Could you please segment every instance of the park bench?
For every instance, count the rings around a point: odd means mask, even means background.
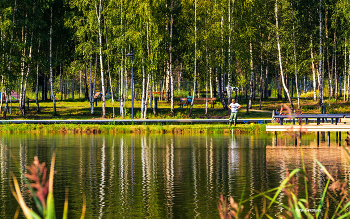
[[[201,96],[206,94],[208,92],[204,91],[199,91],[199,93]],[[225,98],[226,96],[227,98],[227,91],[225,91],[223,93]],[[218,95],[218,92],[215,93]],[[209,90],[208,93],[209,94],[210,94]],[[197,93],[198,95],[198,92]],[[214,92],[213,91],[213,93],[214,93]]]
[[[193,104],[206,104],[206,98],[194,98],[194,100]],[[208,98],[208,103],[211,104],[211,108],[214,108],[214,106],[216,102],[216,98]],[[179,104],[181,108],[182,108],[185,103],[186,103],[187,99],[188,98],[180,98],[180,100]]]
[[[169,93],[164,91],[162,92],[156,91],[152,93],[156,94],[160,94],[158,93],[162,94],[166,94]]]
[[[303,119],[305,119],[305,123],[308,124],[308,120],[311,119],[316,119],[318,126],[321,122],[321,118],[323,120],[331,119],[330,120],[333,125],[334,121],[336,125],[340,120],[342,118],[350,118],[350,115],[348,114],[302,114],[300,115],[292,115],[294,116],[286,115],[275,115],[274,114],[273,119],[279,119],[280,121],[280,125],[283,125],[283,121],[286,119],[291,119],[293,120],[293,124],[295,124],[295,119],[299,119],[299,125]]]

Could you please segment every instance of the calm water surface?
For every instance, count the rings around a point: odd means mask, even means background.
[[[69,218],[80,218],[84,195],[86,199],[86,218],[219,218],[217,208],[220,193],[239,199],[244,189],[244,198],[254,195],[258,191],[264,191],[278,186],[283,180],[289,170],[301,167],[300,147],[294,147],[294,140],[289,139],[289,135],[279,137],[276,142],[273,135],[79,135],[62,135],[12,134],[0,136],[0,218],[13,218],[18,205],[11,193],[9,177],[10,172],[15,173],[20,183],[25,183],[20,175],[20,170],[24,171],[32,163],[34,156],[38,156],[40,161],[50,166],[51,157],[54,149],[56,150],[56,171],[54,185],[54,193],[57,215],[61,219],[64,200],[65,188],[69,188]],[[335,134],[331,134],[331,146],[324,142],[317,148],[314,133],[302,136],[302,142],[306,167],[311,176],[314,194],[322,193],[327,178],[320,170],[314,159],[316,158],[327,167],[336,178],[349,178],[350,172],[345,151],[335,143]],[[261,206],[261,200],[246,202],[245,211],[254,210],[254,205]],[[29,196],[25,196],[26,201],[30,207],[35,208]],[[276,206],[276,214],[281,210]],[[22,185],[22,192],[26,190]]]

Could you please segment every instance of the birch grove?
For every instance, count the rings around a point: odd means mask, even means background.
[[[40,101],[52,101],[52,109],[56,113],[56,103],[63,101],[85,101],[93,117],[130,118],[132,108],[136,119],[147,118],[152,114],[156,114],[159,106],[167,106],[174,117],[179,113],[184,113],[190,117],[197,106],[195,99],[204,101],[206,116],[214,113],[208,106],[208,99],[217,97],[218,107],[224,110],[233,98],[249,108],[255,108],[258,100],[259,108],[263,108],[263,101],[275,96],[293,107],[292,97],[295,92],[298,99],[298,109],[302,109],[300,98],[310,96],[320,107],[333,105],[340,101],[345,103],[349,101],[350,67],[349,49],[350,5],[348,1],[335,0],[330,2],[321,0],[302,1],[288,0],[261,0],[251,1],[219,0],[215,1],[203,0],[182,1],[176,0],[145,1],[107,0],[84,1],[80,0],[24,1],[19,2],[15,0],[2,2],[0,13],[0,57],[2,65],[0,69],[0,88],[2,96],[0,103],[0,111],[5,119],[12,110],[13,100],[21,115],[27,114],[25,104],[29,97],[35,98],[36,110],[40,114]],[[180,98],[185,98],[190,91],[193,98],[189,111],[177,110]],[[130,59],[126,57],[129,43],[133,49],[133,67]],[[97,92],[101,92],[101,104],[96,107],[94,97]]]

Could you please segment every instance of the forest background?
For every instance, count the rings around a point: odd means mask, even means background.
[[[157,97],[170,103],[170,112],[174,112],[176,100],[180,97],[186,97],[189,91],[195,100],[203,90],[206,98],[216,97],[225,110],[232,98],[245,99],[249,109],[257,96],[261,102],[269,98],[274,89],[278,100],[285,98],[293,109],[300,109],[300,93],[311,92],[313,100],[322,108],[326,103],[325,97],[328,96],[328,103],[341,97],[349,101],[350,67],[350,2],[346,0],[202,0],[141,0],[137,1],[121,0],[28,0],[24,1],[10,0],[0,0],[0,88],[2,95],[0,106],[0,111],[5,119],[12,99],[11,92],[17,91],[20,114],[25,115],[25,100],[29,93],[35,93],[36,111],[40,111],[39,100],[52,102],[53,113],[56,113],[56,102],[67,99],[69,87],[72,99],[77,95],[89,103],[90,113],[94,114],[94,95],[97,91],[101,92],[102,108],[102,117],[106,118],[106,96],[111,96],[113,104],[113,117],[115,116],[114,101],[118,101],[119,114],[124,118],[127,112],[126,101],[132,100],[132,108],[136,94],[140,96],[140,118],[147,118],[147,102],[156,115],[156,94],[166,93]],[[293,103],[292,94],[296,93],[297,103]],[[188,113],[191,117],[194,100]]]

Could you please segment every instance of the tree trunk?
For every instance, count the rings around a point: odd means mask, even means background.
[[[295,78],[295,80],[297,96],[298,109],[300,109],[300,99],[298,83],[298,77],[297,66],[296,49],[295,31],[294,14],[293,6],[291,2],[292,11],[293,27],[293,42],[294,62]]]
[[[146,119],[147,111],[147,101],[149,92],[147,91],[149,91],[150,79],[150,75],[148,74],[147,80],[146,91],[144,104],[144,108],[142,118],[145,119]]]
[[[53,112],[55,115],[56,111],[56,104],[55,95],[53,89],[53,81],[52,64],[52,24],[53,26],[52,21],[53,14],[52,10],[52,6],[51,9],[51,17],[50,34],[50,55],[49,53],[50,57],[50,82],[51,94],[53,102]]]
[[[319,26],[320,24],[319,31],[319,106],[322,110],[323,104],[323,98],[324,80],[324,75],[322,59],[322,21],[322,0],[320,0],[319,11]]]
[[[349,49],[348,56],[348,66],[347,70],[348,74],[348,80],[347,95],[347,101],[349,101],[349,92],[350,78],[350,51]]]
[[[72,94],[72,100],[74,100],[75,96],[74,98],[75,84],[74,80],[74,76],[73,74],[72,83],[72,92],[71,90]]]
[[[264,82],[265,88],[265,94],[264,96],[266,101],[268,98],[268,79],[269,61],[267,61],[265,73],[265,84]]]
[[[89,99],[89,92],[88,94],[89,90],[88,92],[87,77],[87,64],[85,64],[85,68],[84,79],[84,93],[85,99]]]
[[[192,113],[193,105],[195,98],[196,83],[197,71],[196,66],[197,68],[197,21],[196,23],[197,15],[197,0],[194,0],[195,4],[195,48],[194,52],[195,56],[194,63],[194,79],[193,92],[191,104],[189,115],[188,117],[191,117]]]
[[[6,119],[7,117],[8,107],[9,109],[8,104],[10,92],[7,91],[9,90],[5,90],[5,105],[3,113],[3,119]]]
[[[20,97],[18,101],[19,101],[19,109],[23,117],[24,113],[25,114],[23,102],[24,96],[23,98],[24,92],[24,88],[25,78],[24,74],[25,62],[26,51],[26,47],[24,47],[21,59],[21,72],[20,89]],[[27,41],[27,34],[26,30],[27,28],[26,26],[22,26],[22,40],[24,45],[26,45]],[[25,16],[27,19],[27,14]]]
[[[60,99],[62,102],[63,98],[63,90],[64,86],[62,82],[63,82],[62,66],[62,65],[61,61],[60,64],[60,70],[59,68],[60,74],[60,95],[61,93],[60,97],[61,97]]]
[[[37,67],[36,71],[37,69],[36,78],[36,105],[37,107],[36,111],[39,112],[40,112],[40,110],[38,98],[38,94],[39,80],[39,61],[37,61]],[[38,50],[38,54],[40,54],[40,39],[39,41]]]
[[[231,90],[232,78],[231,65],[232,61],[231,48],[231,39],[232,35],[231,22],[231,12],[232,14],[231,7],[231,0],[229,0],[228,3],[228,29],[229,33],[228,44],[228,69],[229,67],[228,74],[228,81],[227,85],[228,99],[228,104],[232,103],[231,102],[231,94],[232,88]],[[234,5],[232,5],[232,9],[234,6]],[[234,4],[234,0],[233,3]]]
[[[124,117],[124,105],[123,90],[124,88],[123,83],[124,85],[123,81],[124,83],[123,79],[124,81],[123,76],[123,59],[122,62],[120,73],[120,87],[119,85],[120,89],[119,87],[120,91],[120,114],[122,117],[123,119]],[[123,54],[122,55],[123,57]]]
[[[65,68],[64,73],[65,78],[64,81],[64,98],[66,101],[67,97],[67,73]]]
[[[316,88],[316,70],[314,64],[313,46],[312,34],[311,36],[310,34],[311,46],[310,50],[311,56],[311,66],[312,70],[313,84],[313,93],[314,101],[318,100],[317,99]]]
[[[207,39],[206,41],[206,45],[205,43],[206,49],[206,63],[205,80],[206,90],[205,88],[206,92],[206,98],[205,115],[209,114],[208,113],[208,77],[210,74],[209,69],[208,50],[207,43]],[[207,35],[207,29],[205,24],[206,31],[205,29]],[[206,18],[205,21],[206,23]]]
[[[337,101],[337,94],[338,80],[337,76],[336,59],[336,28],[334,32],[333,47],[332,64],[332,74],[334,78],[334,83],[333,96]]]
[[[110,62],[109,58],[108,41],[107,35],[106,36],[107,53],[107,64],[109,80],[111,94],[112,104],[112,118],[116,117],[115,116],[114,98],[114,93],[113,88],[111,75],[110,70]]]
[[[325,24],[326,40],[326,46],[327,44],[326,51],[327,66],[328,72],[328,89],[329,99],[328,104],[330,107],[331,103],[332,86],[332,76],[330,68],[329,58],[329,54],[328,39],[329,38],[328,33],[328,23],[327,25],[328,19],[328,10],[326,10],[325,15]]]
[[[259,100],[259,110],[261,110],[261,106],[263,93],[263,58],[261,53],[260,62],[260,86],[259,93],[260,91]]]
[[[94,100],[95,102],[94,98],[96,86],[96,82],[97,70],[97,54],[96,52],[95,59],[95,64],[94,68],[95,66],[94,75],[94,81],[92,85],[91,102],[91,113],[93,116],[94,112]]]
[[[345,46],[344,53],[345,53],[344,60],[344,101],[348,101],[349,93],[349,82],[350,84],[348,70],[347,62],[348,64],[347,56],[348,52],[347,54],[347,38],[345,38],[345,44],[344,48]]]
[[[174,116],[174,78],[172,68],[172,49],[173,31],[173,0],[171,0],[171,10],[170,27],[170,34],[169,51],[169,61],[170,79],[170,91],[171,107],[171,111],[173,114]]]
[[[153,102],[153,114],[156,115],[156,102],[154,101],[156,101],[154,93],[155,92],[155,88],[154,77],[152,73],[152,92],[153,96],[152,94]]]
[[[278,28],[278,0],[276,0],[275,9],[276,26],[276,30],[278,53],[279,57],[280,73],[282,78],[282,82],[285,93],[287,94],[288,100],[289,101],[291,105],[291,109],[294,110],[294,108],[291,97],[290,97],[288,89],[285,84],[284,79],[283,69],[282,62],[281,52],[280,43]]]
[[[145,101],[147,101],[146,94],[146,76],[144,63],[144,59],[142,57],[142,91],[141,108],[141,118],[143,118],[145,107]]]
[[[249,48],[250,54],[250,68],[251,72],[250,83],[250,93],[248,107],[250,110],[252,107],[252,102],[254,88],[253,90],[254,83],[253,80],[254,82],[254,72],[253,61],[253,57],[252,44],[250,41],[250,50]]]
[[[102,0],[100,0],[99,5],[99,7],[97,7],[96,1],[95,4],[96,14],[98,22],[98,31],[99,49],[100,64],[101,78],[102,96],[102,118],[106,118],[106,114],[105,99],[105,93],[104,74],[103,64],[102,49],[102,42],[101,25],[102,7]]]

